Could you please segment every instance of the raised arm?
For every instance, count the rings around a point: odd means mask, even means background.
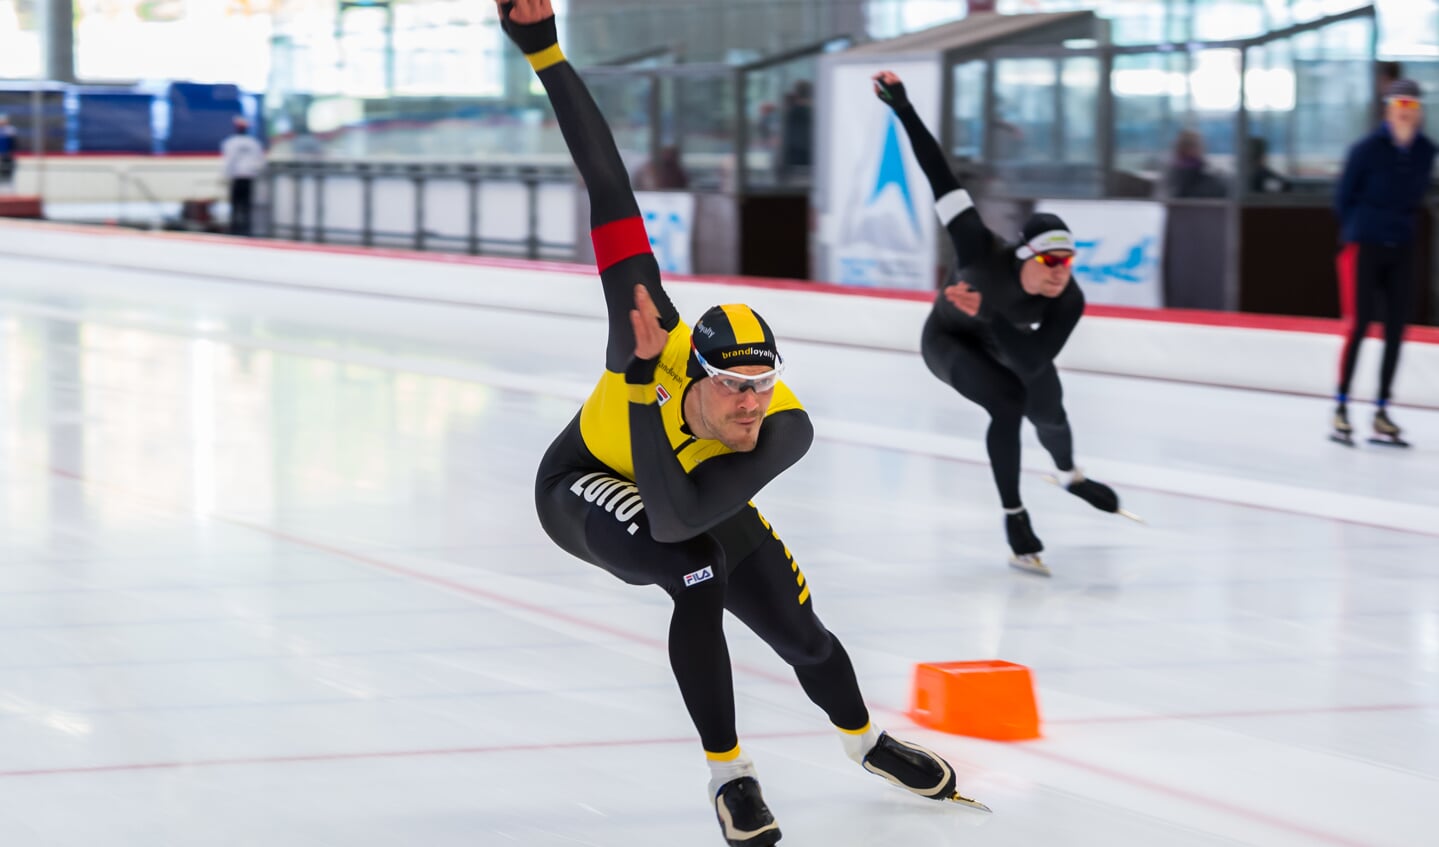
[[[634,350],[634,337],[630,321],[634,285],[643,284],[649,291],[666,329],[672,329],[678,322],[678,313],[661,286],[658,266],[654,258],[628,175],[610,129],[581,78],[560,49],[551,0],[508,0],[496,3],[503,29],[525,55],[541,81],[554,108],[556,120],[585,185],[591,206],[591,234],[609,316],[606,370],[622,374]]]
[[[981,261],[993,251],[999,240],[984,224],[968,192],[964,190],[950,168],[941,147],[919,117],[908,99],[902,81],[893,72],[884,71],[874,77],[876,95],[890,106],[908,135],[913,152],[931,187],[940,221],[949,234],[956,253],[957,264],[962,267]]]

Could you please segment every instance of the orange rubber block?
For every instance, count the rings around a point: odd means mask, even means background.
[[[1001,741],[1027,740],[1040,737],[1038,712],[1030,670],[1024,666],[999,660],[921,663],[915,667],[913,701],[910,716],[917,724],[944,732]]]

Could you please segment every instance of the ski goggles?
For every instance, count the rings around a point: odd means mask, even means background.
[[[1072,265],[1074,261],[1074,254],[1062,255],[1051,253],[1039,253],[1034,255],[1034,260],[1043,266],[1051,268],[1060,267],[1068,267]]]
[[[714,367],[699,352],[692,341],[691,345],[692,351],[706,374],[724,391],[730,394],[738,394],[750,389],[756,393],[764,393],[772,390],[777,383],[784,369],[783,361],[778,359],[775,366],[772,370],[753,375],[740,373]]]

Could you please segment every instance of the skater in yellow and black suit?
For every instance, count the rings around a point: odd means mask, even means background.
[[[684,324],[664,291],[626,172],[606,122],[559,46],[550,0],[498,4],[503,27],[539,74],[590,198],[593,245],[610,322],[604,372],[581,410],[546,452],[537,474],[536,504],[542,526],[559,547],[631,584],[659,586],[674,600],[668,640],[671,666],[711,768],[710,796],[727,842],[733,845],[769,846],[779,839],[779,828],[762,800],[753,765],[738,745],[732,674],[722,623],[726,608],[793,666],[803,690],[837,728],[848,754],[867,768],[929,798],[954,798],[954,772],[939,756],[881,733],[872,725],[845,649],[817,618],[806,579],[784,544],[750,501],[759,490],[806,453],[814,437],[811,422],[794,394],[779,380],[783,366],[773,333],[763,319],[746,305],[714,306],[691,329]]]

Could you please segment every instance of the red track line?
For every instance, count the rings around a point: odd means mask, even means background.
[[[641,635],[554,609],[420,571],[366,555],[312,540],[259,524],[215,514],[214,519],[263,534],[300,546],[367,565],[374,568],[440,587],[450,591],[487,600],[503,606],[559,621],[569,625],[601,632],[614,637],[668,652],[667,641]],[[770,682],[798,686],[796,679],[740,663],[732,663],[735,669]]]
[[[690,744],[698,746],[698,737],[686,736],[669,738],[623,739],[600,741],[581,741],[388,751],[307,754],[128,763],[106,765],[0,770],[0,778],[70,775],[254,765],[333,762],[466,755],[477,755],[585,749]],[[813,737],[833,734],[833,730],[779,733],[750,733],[745,736],[751,739],[779,739]]]

